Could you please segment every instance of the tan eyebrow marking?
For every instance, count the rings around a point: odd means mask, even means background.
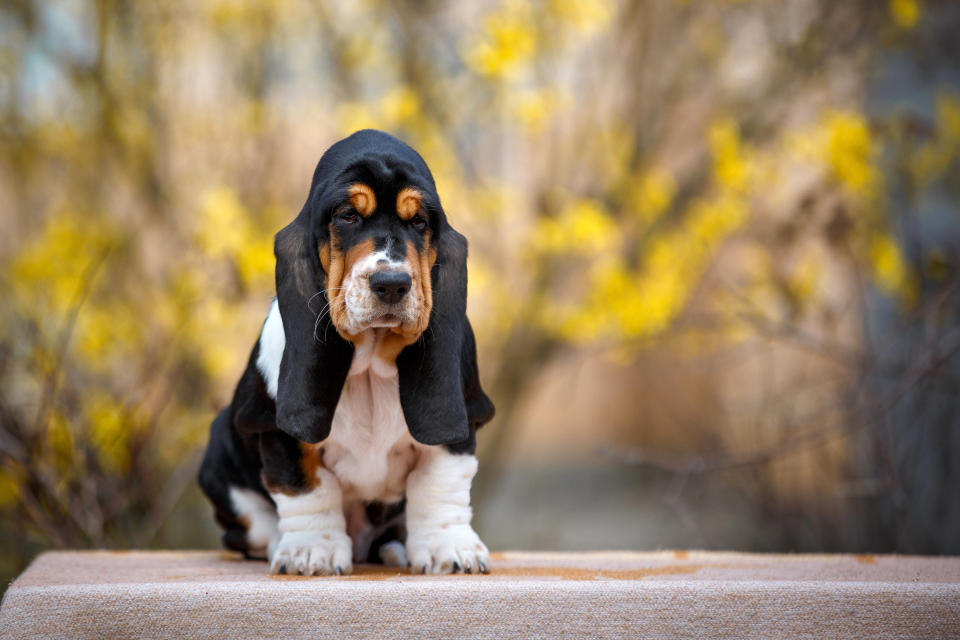
[[[348,191],[349,198],[351,203],[360,215],[367,217],[375,211],[376,207],[376,198],[372,189],[367,185],[363,183],[357,183],[350,185]]]
[[[410,220],[420,209],[423,195],[420,191],[410,187],[405,187],[397,195],[396,209],[399,217],[404,220]]]

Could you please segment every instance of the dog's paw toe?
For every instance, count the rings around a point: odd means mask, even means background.
[[[321,530],[283,533],[273,548],[270,566],[271,573],[302,575],[340,575],[352,573],[352,546],[349,538],[344,532]]]
[[[459,525],[427,532],[410,533],[406,546],[408,561],[412,572],[417,573],[442,574],[455,573],[488,573],[489,551],[469,525]]]

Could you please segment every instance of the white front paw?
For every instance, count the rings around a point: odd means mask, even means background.
[[[406,544],[406,551],[412,571],[418,573],[442,574],[459,572],[470,573],[477,572],[488,573],[489,551],[469,524],[461,524],[419,532],[410,532]]]
[[[270,569],[271,573],[310,575],[339,575],[352,573],[352,545],[349,537],[344,532],[335,530],[308,530],[282,533],[278,541],[271,545],[272,551]]]

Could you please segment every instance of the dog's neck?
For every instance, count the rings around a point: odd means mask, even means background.
[[[391,378],[397,376],[397,369],[395,361],[386,361],[382,355],[381,344],[390,332],[390,328],[374,328],[363,331],[355,341],[353,341],[355,349],[348,377],[353,377],[368,372],[381,378]]]

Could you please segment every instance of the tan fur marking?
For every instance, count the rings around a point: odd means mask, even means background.
[[[322,268],[325,274],[330,274],[331,254],[331,246],[329,242],[320,245],[318,249],[318,253]]]
[[[325,269],[327,276],[327,287],[328,299],[333,299],[329,297],[332,291],[340,290],[344,273],[344,255],[339,246],[339,238],[337,238],[333,223],[329,224],[330,243],[321,249],[321,260],[322,262],[325,249],[327,256],[327,262]]]
[[[349,273],[356,262],[375,252],[375,245],[373,237],[368,239],[350,248],[345,254],[344,273]]]
[[[408,341],[405,335],[391,332],[384,337],[377,348],[377,356],[382,362],[389,363],[394,363],[400,352],[407,346],[413,343],[416,339]]]
[[[405,187],[398,193],[397,197],[396,208],[398,216],[403,220],[408,220],[418,213],[421,206],[423,195],[420,191],[409,187]]]
[[[338,320],[342,320],[345,310],[345,303],[342,290],[342,282],[344,274],[344,254],[339,247],[339,240],[336,235],[334,226],[331,222],[329,226],[330,243],[321,249],[321,261],[323,261],[324,248],[328,256],[325,270],[327,274],[326,291],[331,321],[337,326]]]
[[[337,249],[332,250],[331,271],[328,275],[327,290],[327,297],[330,302],[330,317],[334,326],[343,338],[355,343],[357,336],[349,333],[342,329],[346,322],[346,301],[342,287],[345,274],[349,273],[357,261],[374,252],[375,248],[374,242],[371,238],[351,248],[345,253],[341,250]],[[331,233],[333,232],[331,224]]]
[[[317,473],[317,469],[323,466],[322,461],[323,447],[321,446],[300,442],[301,458],[301,469],[309,487],[313,489],[321,485],[321,481]]]
[[[324,449],[322,445],[310,444],[301,442],[299,445],[301,453],[300,466],[306,481],[303,487],[291,487],[268,482],[265,474],[261,473],[261,479],[270,493],[278,493],[289,496],[298,496],[313,490],[321,485],[321,481],[317,473],[317,469],[323,467],[323,457]]]
[[[432,287],[431,270],[436,260],[436,251],[430,244],[430,234],[429,232],[424,235],[424,246],[418,257],[414,252],[412,244],[408,246],[408,260],[410,256],[419,258],[419,265],[420,283],[422,290],[424,304],[421,317],[420,333],[427,327],[432,309]]]
[[[302,487],[292,487],[269,482],[264,473],[261,473],[261,480],[263,484],[271,494],[282,494],[288,496],[298,496],[310,491],[313,488],[308,478],[308,483]]]
[[[427,327],[432,309],[432,286],[430,272],[433,263],[436,259],[436,252],[429,244],[430,237],[428,232],[424,240],[425,244],[423,251],[418,254],[413,244],[408,242],[406,259],[410,267],[412,276],[412,288],[420,288],[423,302],[420,315],[415,324],[403,325],[390,329],[390,333],[384,337],[379,346],[377,352],[378,357],[385,362],[394,362],[399,353],[407,346],[415,342]]]
[[[349,186],[348,193],[351,203],[360,215],[366,217],[372,214],[376,209],[377,204],[375,195],[372,189],[368,185],[361,183],[356,183]]]

